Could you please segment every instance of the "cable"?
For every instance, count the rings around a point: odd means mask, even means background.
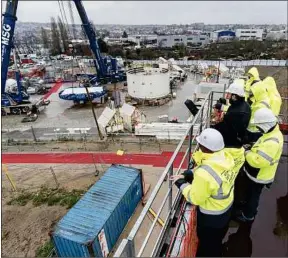
[[[72,1],[68,1],[68,5],[70,14],[70,17],[72,25],[73,38],[75,41],[77,36],[76,34],[76,30],[74,18],[73,12],[73,8],[71,2]]]
[[[72,38],[71,33],[69,27],[68,18],[67,20],[66,11],[65,10],[63,1],[61,1],[62,6],[65,20],[68,34],[70,35],[68,36]]]
[[[59,8],[60,10],[61,20],[64,21],[62,10],[61,5],[59,0],[58,1]]]

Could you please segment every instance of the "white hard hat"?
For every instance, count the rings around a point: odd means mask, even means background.
[[[245,97],[244,84],[244,80],[242,79],[237,79],[239,80],[235,80],[226,91],[226,93],[236,94],[237,95],[241,97]]]
[[[203,130],[201,134],[197,137],[196,138],[197,142],[208,149],[212,151],[219,151],[223,149],[224,147],[224,142],[223,137],[221,134],[221,133],[214,129],[208,128],[204,130]]]
[[[271,109],[265,108],[261,108],[256,111],[254,115],[254,119],[251,121],[254,125],[255,124],[272,123],[277,122],[277,119],[273,113]]]

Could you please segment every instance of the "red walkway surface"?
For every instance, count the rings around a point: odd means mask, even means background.
[[[44,163],[56,163],[79,164],[106,163],[107,164],[132,164],[147,165],[151,165],[155,167],[165,167],[168,163],[173,153],[171,152],[163,152],[159,154],[124,154],[120,156],[115,153],[8,153],[2,154],[2,163],[10,164],[21,163],[35,163],[39,164]],[[183,157],[184,153],[179,153],[175,161],[174,167],[178,167]],[[183,168],[188,163],[184,162]]]
[[[44,95],[44,99],[48,99],[49,98],[51,94],[56,93],[57,93],[57,92],[60,88],[62,86],[62,82],[56,82],[53,87],[49,90],[49,92]]]

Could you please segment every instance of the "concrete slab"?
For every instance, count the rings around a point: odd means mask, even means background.
[[[49,99],[51,102],[39,116],[36,122],[20,123],[24,116],[8,116],[2,117],[2,129],[7,130],[12,130],[16,128],[24,128],[28,129],[32,126],[36,128],[45,130],[49,128],[96,127],[90,105],[80,106],[75,106],[72,101],[67,101],[59,99],[58,93],[65,88],[78,85],[78,83],[63,83],[58,91],[50,95]],[[177,97],[165,105],[157,107],[140,107],[138,108],[146,114],[148,122],[158,121],[158,116],[166,114],[171,118],[175,116],[179,118],[179,120],[186,121],[190,114],[183,102],[188,98],[192,96],[197,83],[200,79],[200,77],[195,77],[191,75],[185,83],[180,85],[176,90]],[[105,108],[105,103],[104,105],[95,107],[95,111],[98,118]],[[32,95],[30,99],[38,99],[43,96]],[[122,91],[122,97],[123,99],[125,94]]]

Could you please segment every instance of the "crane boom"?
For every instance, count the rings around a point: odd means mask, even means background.
[[[97,75],[100,79],[101,77],[103,78],[107,76],[104,62],[101,56],[100,50],[97,41],[95,32],[89,20],[86,12],[82,2],[81,0],[73,0],[75,4],[80,17],[82,22],[82,25],[87,36],[90,44],[91,49],[96,60],[96,62],[94,61],[96,67],[97,73]]]
[[[2,92],[1,97],[1,114],[17,114],[26,113],[31,109],[34,104],[38,111],[39,106],[48,105],[50,102],[41,99],[33,104],[29,100],[29,96],[26,92],[22,91],[22,86],[20,80],[20,75],[16,60],[16,52],[15,47],[13,43],[14,32],[17,19],[16,15],[19,0],[7,0],[5,13],[3,15],[4,17],[2,25],[1,40],[1,48],[2,52],[1,59],[1,88]],[[9,92],[5,92],[7,76],[8,72],[11,52],[12,48],[14,48],[14,56],[15,74],[17,86],[17,93]]]
[[[11,50],[13,46],[13,39],[16,21],[17,19],[16,15],[18,4],[18,0],[8,0],[6,4],[6,10],[4,14],[2,15],[4,16],[2,28],[1,39],[1,49],[2,53],[1,68],[1,88],[3,94],[5,91],[6,82],[9,64],[10,60]]]

